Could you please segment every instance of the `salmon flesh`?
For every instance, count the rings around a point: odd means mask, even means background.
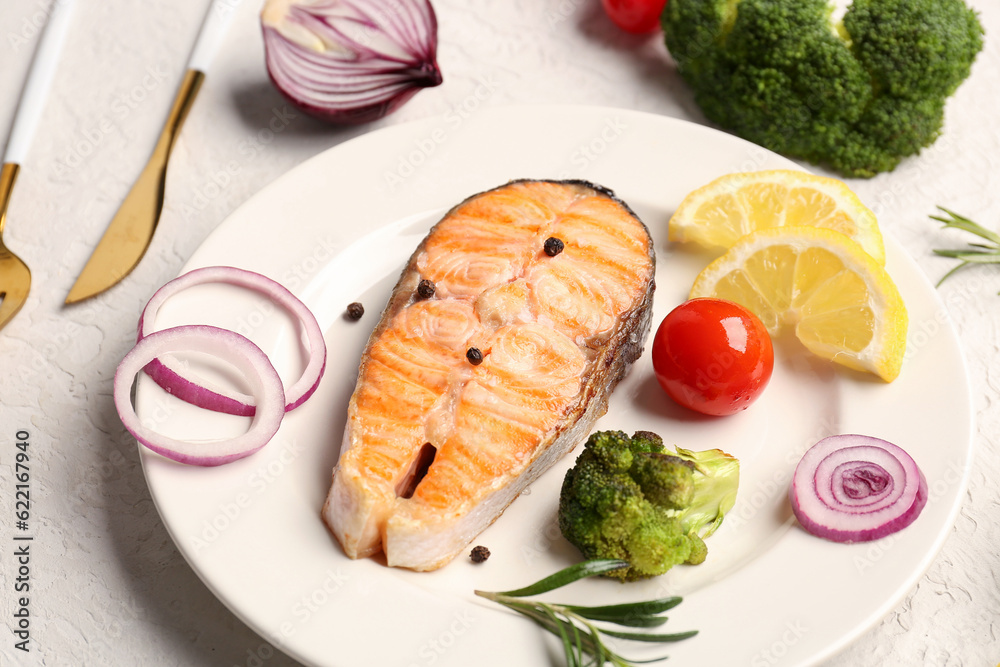
[[[422,570],[438,569],[467,547],[528,485],[588,435],[596,419],[606,412],[610,393],[639,354],[650,329],[655,262],[653,245],[646,227],[631,210],[608,190],[586,182],[521,180],[472,196],[448,212],[430,231],[410,259],[363,353],[356,388],[350,401],[342,448],[322,517],[351,559],[384,553],[387,565]]]

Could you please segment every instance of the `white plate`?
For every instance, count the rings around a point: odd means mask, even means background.
[[[213,470],[180,466],[143,450],[145,475],[161,515],[182,554],[221,600],[267,640],[308,665],[550,665],[558,647],[534,625],[475,598],[473,589],[500,590],[528,583],[579,559],[554,526],[558,486],[574,452],[540,480],[477,540],[494,553],[487,563],[475,566],[464,556],[433,574],[389,569],[371,560],[349,561],[318,518],[338,449],[360,351],[408,255],[438,215],[465,197],[515,178],[585,178],[612,188],[639,213],[654,234],[658,258],[654,322],[681,301],[707,257],[666,243],[667,219],[686,193],[727,172],[794,166],[782,158],[725,134],[681,121],[623,110],[570,107],[503,108],[390,127],[338,146],[293,170],[243,205],[202,245],[185,268],[227,263],[268,274],[301,295],[325,328],[330,355],[325,377],[316,396],[288,416],[272,443],[252,457]],[[678,665],[809,665],[834,655],[897,606],[931,563],[954,522],[964,492],[972,447],[972,411],[965,368],[957,339],[934,289],[896,243],[887,238],[889,270],[901,289],[911,317],[908,354],[901,375],[892,385],[812,359],[792,340],[777,340],[778,361],[771,385],[757,404],[741,415],[719,419],[697,418],[671,405],[653,381],[648,351],[622,382],[598,428],[657,430],[669,442],[693,449],[722,447],[741,459],[743,473],[738,504],[709,544],[709,560],[699,567],[682,566],[655,580],[625,586],[608,580],[582,582],[547,597],[608,603],[678,593],[686,599],[671,615],[665,631],[700,630],[699,636],[664,648],[623,644],[621,652],[637,658],[668,653]],[[809,536],[792,522],[786,495],[791,471],[804,449],[826,434],[855,431],[885,438],[907,448],[926,474],[931,498],[915,524],[895,536],[869,544],[839,545]],[[288,320],[236,287],[204,286],[177,296],[164,307],[158,326],[205,320],[253,335],[289,380],[302,365]],[[137,395],[139,413],[166,433],[194,438],[233,433],[246,422],[177,403],[146,380]],[[369,311],[359,323],[343,319],[344,306],[359,299]]]

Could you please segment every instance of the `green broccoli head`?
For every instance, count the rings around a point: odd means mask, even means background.
[[[661,453],[649,453],[635,457],[629,475],[637,484],[645,499],[656,506],[671,510],[682,510],[688,507],[693,501],[695,489],[694,476],[694,466],[689,462],[679,457]]]
[[[852,52],[872,78],[875,90],[880,94],[917,101],[933,99],[941,101],[950,96],[969,75],[971,65],[983,45],[983,31],[976,14],[960,0],[855,0],[843,18],[843,25],[850,39]]]
[[[624,581],[656,576],[681,563],[697,564],[704,561],[707,551],[703,538],[713,533],[734,503],[739,477],[739,468],[737,460],[718,450],[692,452],[678,448],[676,455],[665,453],[662,439],[649,432],[637,432],[631,438],[619,431],[604,431],[593,434],[564,480],[559,503],[559,525],[563,535],[581,551],[585,558],[615,558],[629,561],[630,569],[608,573]]]
[[[839,25],[832,21],[832,6],[824,0],[670,0],[662,16],[666,44],[707,118],[732,132],[778,152],[828,166],[848,176],[865,177],[893,169],[904,157],[915,154],[936,140],[943,122],[944,102],[966,77],[982,45],[982,28],[975,13],[960,0],[855,0]]]

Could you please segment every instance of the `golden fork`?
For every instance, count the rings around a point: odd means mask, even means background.
[[[30,141],[41,115],[45,96],[51,83],[69,22],[75,0],[55,0],[43,35],[38,46],[17,108],[0,170],[0,328],[7,324],[25,303],[30,289],[31,279],[30,271],[24,262],[7,248],[2,239],[11,194]]]
[[[9,250],[3,242],[2,236],[7,214],[7,209],[11,192],[19,170],[19,165],[15,163],[4,163],[0,171],[0,329],[20,310],[26,300],[30,288],[31,274],[26,264],[16,255]]]

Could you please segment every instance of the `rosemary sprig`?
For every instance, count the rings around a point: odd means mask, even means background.
[[[978,264],[1000,263],[1000,235],[980,225],[969,219],[939,205],[938,209],[949,217],[944,217],[931,215],[930,218],[944,223],[944,228],[950,228],[957,229],[971,233],[988,242],[986,243],[969,243],[969,249],[934,249],[935,254],[960,260],[959,264],[951,269],[938,281],[937,286],[941,285],[945,280],[959,270],[967,266]]]
[[[501,592],[475,591],[476,595],[489,599],[527,617],[560,639],[563,646],[568,667],[602,666],[609,662],[616,667],[631,667],[636,664],[664,660],[667,656],[641,661],[629,660],[615,653],[604,643],[602,635],[635,641],[662,643],[679,641],[695,635],[697,631],[663,634],[615,630],[598,625],[594,622],[604,622],[624,627],[639,628],[658,627],[667,621],[667,617],[658,615],[680,604],[682,597],[669,597],[632,603],[598,606],[568,605],[520,599],[545,593],[582,579],[629,567],[625,560],[590,560],[573,565],[524,588]]]

